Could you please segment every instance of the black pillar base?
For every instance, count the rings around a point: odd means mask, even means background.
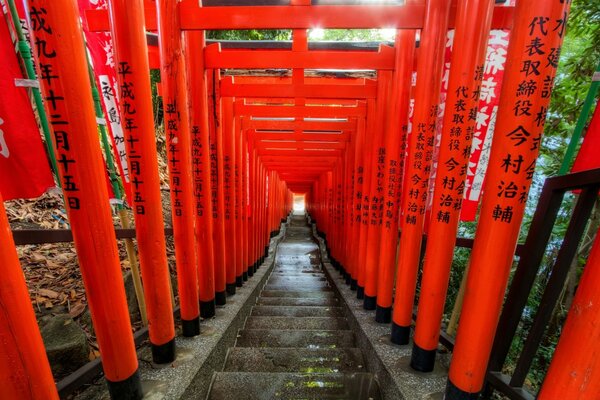
[[[351,282],[351,284],[350,289],[354,291],[355,290],[357,290],[358,286],[357,281],[356,279],[352,279]]]
[[[264,259],[268,258],[269,250],[269,246],[265,246],[264,254],[263,259],[263,263],[264,261]]]
[[[437,350],[436,349],[430,350],[426,350],[420,347],[415,343],[413,343],[412,353],[411,360],[411,366],[414,370],[422,372],[431,372],[434,368]]]
[[[236,284],[234,283],[227,283],[226,286],[226,291],[228,295],[232,296],[236,294]]]
[[[357,288],[357,299],[364,299],[364,287],[362,287],[358,285]]]
[[[248,281],[248,272],[246,271],[242,273],[242,280],[244,281]]]
[[[399,345],[405,345],[409,344],[410,340],[410,326],[407,327],[398,325],[392,321],[391,339],[392,343]]]
[[[222,291],[220,292],[216,292],[215,295],[215,304],[221,306],[226,305],[226,291]]]
[[[281,223],[286,223],[287,221],[287,219],[286,218],[282,218],[281,221]]]
[[[205,319],[214,317],[216,312],[215,299],[208,301],[200,301],[200,313],[201,317]]]
[[[192,337],[196,336],[200,334],[200,317],[198,317],[192,320],[183,320],[182,318],[182,336],[187,337]]]
[[[173,362],[175,359],[175,339],[173,338],[172,340],[164,344],[160,345],[156,345],[151,343],[151,349],[153,362],[157,364],[164,364]]]
[[[110,397],[113,400],[141,400],[143,397],[143,393],[142,389],[141,382],[138,370],[136,370],[130,377],[122,381],[114,382],[107,379],[106,380]]]
[[[345,274],[345,281],[347,285],[352,285],[353,280],[352,279],[351,275],[349,274]]]
[[[378,305],[376,306],[376,310],[375,321],[378,323],[391,323],[392,307],[382,307]]]
[[[252,266],[249,266],[246,273],[248,278],[253,276],[254,274],[254,265],[250,265]]]
[[[243,285],[243,276],[241,275],[236,277],[236,287],[242,287]]]
[[[444,399],[447,400],[477,400],[480,396],[480,392],[474,393],[465,392],[457,387],[448,379]]]
[[[363,308],[366,310],[375,310],[376,308],[376,296],[371,296],[365,295],[364,299]]]

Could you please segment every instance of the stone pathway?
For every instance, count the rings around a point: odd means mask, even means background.
[[[285,238],[278,246],[275,267],[237,339],[235,347],[229,349],[223,372],[215,372],[209,398],[213,400],[290,399],[380,399],[379,389],[373,375],[366,371],[363,353],[356,347],[354,333],[350,330],[342,308],[322,270],[319,250],[304,216],[295,215],[291,219]]]

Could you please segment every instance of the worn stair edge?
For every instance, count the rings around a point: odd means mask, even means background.
[[[339,300],[335,298],[305,298],[283,297],[258,297],[256,305],[263,306],[316,306],[337,307],[341,304]]]
[[[173,363],[158,367],[152,364],[150,348],[146,345],[138,350],[139,368],[145,398],[154,398],[164,400],[195,399],[205,399],[208,394],[213,373],[224,365],[227,349],[235,343],[237,332],[241,328],[255,303],[275,264],[276,247],[285,235],[285,223],[278,234],[271,239],[268,256],[252,278],[245,282],[243,287],[238,288],[235,296],[227,298],[227,304],[216,308],[216,317],[201,321],[201,335],[190,338],[183,337],[178,333],[176,337],[177,357]],[[110,399],[105,384],[92,386],[75,397],[76,400],[87,400]]]
[[[277,399],[284,399],[288,398],[301,399],[360,399],[379,398],[379,386],[371,373],[308,374],[294,373],[260,373],[238,372],[217,372],[213,381],[212,390],[208,399],[213,400],[255,400],[260,398]]]
[[[258,348],[242,347],[233,347],[229,351],[223,372],[286,372],[311,373],[331,373],[366,372],[364,360],[361,350],[357,348],[323,348],[319,349],[305,348],[276,348],[262,347]]]
[[[348,320],[344,317],[305,317],[301,318],[291,317],[271,317],[251,316],[247,318],[245,328],[248,329],[281,329],[285,330],[306,329],[325,330],[348,329]]]
[[[329,261],[324,240],[317,234],[316,227],[312,225],[313,235],[318,242],[324,271],[334,291],[340,300],[341,306],[346,309],[346,313],[348,324],[355,334],[357,347],[362,349],[368,370],[376,375],[381,388],[383,399],[426,400],[441,398],[446,384],[449,360],[449,356],[438,354],[435,370],[430,373],[417,372],[410,367],[410,361],[412,350],[412,341],[409,345],[401,346],[390,343],[391,324],[382,324],[375,322],[375,312],[363,309],[363,300],[356,299],[356,292],[351,290],[345,280]]]
[[[245,347],[298,348],[302,347],[307,348],[328,348],[355,347],[355,337],[353,332],[349,330],[299,330],[291,331],[287,330],[265,329],[244,329],[239,332],[235,347]]]
[[[307,317],[344,317],[343,309],[340,307],[336,307],[316,305],[310,306],[283,306],[277,305],[273,306],[261,305],[256,305],[252,308],[251,316],[273,316],[296,317],[300,318]]]

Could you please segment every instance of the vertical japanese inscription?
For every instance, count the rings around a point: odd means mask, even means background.
[[[62,171],[62,184],[66,202],[70,210],[75,211],[80,210],[81,202],[79,192],[81,183],[74,173],[78,160],[70,145],[70,139],[73,134],[68,118],[68,112],[61,83],[62,79],[69,79],[57,73],[57,58],[58,52],[51,43],[57,40],[54,36],[53,28],[47,19],[47,8],[35,6],[35,1],[31,1],[30,13],[31,27],[34,33],[34,50],[38,60],[39,70],[39,78],[44,84],[44,98],[48,112],[48,119],[51,125],[56,152],[57,163]],[[63,57],[70,57],[66,53]]]
[[[144,183],[141,178],[143,165],[141,155],[136,146],[140,141],[140,133],[136,121],[136,116],[137,112],[134,103],[136,95],[134,86],[131,77],[134,72],[132,68],[128,62],[118,62],[117,71],[120,81],[119,92],[120,90],[121,112],[123,119],[122,123],[125,133],[125,139],[129,153],[129,159],[130,169],[129,173],[133,198],[131,199],[133,203],[135,213],[139,215],[144,215],[146,211],[144,206],[146,201],[144,197],[142,188]]]
[[[180,114],[178,108],[178,104],[176,98],[169,98],[165,104],[165,132],[167,136],[167,152],[169,169],[171,177],[171,187],[173,216],[180,218],[183,216],[183,192],[181,179],[182,169],[180,155],[180,150],[178,144],[180,139],[179,134]]]
[[[560,44],[565,33],[567,14],[565,10],[560,16],[544,15],[533,16],[528,22],[526,33],[518,63],[514,63],[513,68],[518,68],[518,79],[510,79],[502,93],[510,100],[510,110],[503,110],[504,114],[511,115],[499,124],[497,134],[503,136],[504,147],[501,157],[496,157],[494,169],[499,167],[499,173],[494,182],[495,189],[493,194],[498,200],[491,210],[491,216],[494,222],[510,224],[516,215],[521,215],[527,198],[533,175],[547,113],[549,101],[561,49]],[[570,4],[570,0],[556,0],[563,4]]]

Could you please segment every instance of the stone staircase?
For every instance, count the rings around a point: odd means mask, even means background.
[[[213,400],[292,399],[380,399],[381,395],[373,374],[368,373],[362,352],[356,346],[354,333],[350,330],[343,310],[322,269],[319,250],[303,215],[295,215],[291,219],[285,238],[278,246],[275,267],[250,314],[243,329],[239,331],[235,346],[229,349],[223,370],[214,374],[208,398]]]

